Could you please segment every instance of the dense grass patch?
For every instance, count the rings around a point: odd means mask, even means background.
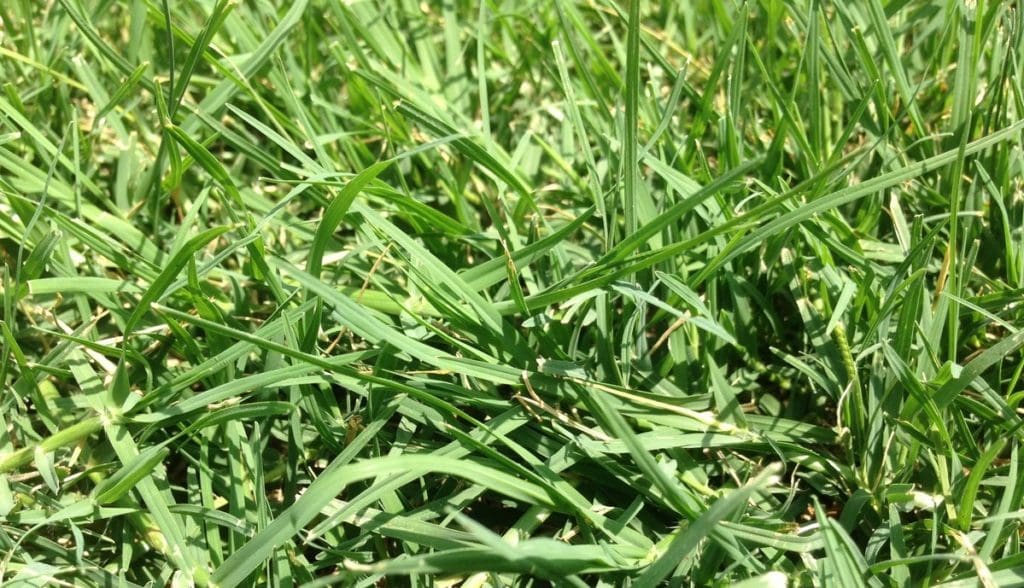
[[[1023,15],[1017,2],[970,0],[527,1],[11,0],[0,3],[0,277],[0,583],[7,585],[542,586],[546,585],[955,586],[1024,585],[1021,401],[1024,397]]]

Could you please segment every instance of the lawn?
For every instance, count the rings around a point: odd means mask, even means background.
[[[1024,129],[1024,14],[1019,2],[992,0],[519,0],[0,0],[0,584],[7,586],[494,586],[990,587],[1024,585]]]

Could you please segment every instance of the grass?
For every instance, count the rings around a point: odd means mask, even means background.
[[[1024,586],[1023,427],[1024,373],[1024,16],[1017,2],[950,0],[616,2],[612,0],[443,2],[18,0],[0,3],[0,299],[0,582],[7,586],[545,586]]]

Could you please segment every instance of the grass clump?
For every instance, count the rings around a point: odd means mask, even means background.
[[[0,245],[3,251],[0,341],[0,581],[7,585],[462,585],[1006,586],[1023,584],[1020,402],[1024,397],[1024,198],[1022,194],[1024,19],[1017,3],[988,1],[528,2],[203,2],[61,0],[0,3]]]

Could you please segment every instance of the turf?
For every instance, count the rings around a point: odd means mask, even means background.
[[[1024,586],[1022,418],[1024,347],[1024,15],[1018,2],[990,0],[522,1],[12,0],[0,3],[0,307],[0,583],[6,586],[773,586]]]

